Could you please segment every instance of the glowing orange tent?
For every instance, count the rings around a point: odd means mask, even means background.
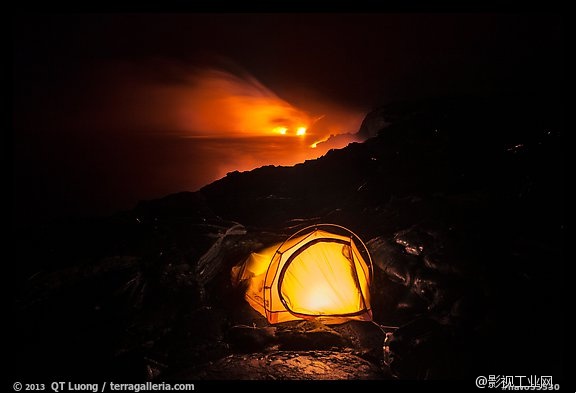
[[[252,307],[268,319],[271,324],[287,321],[305,319],[315,319],[330,324],[341,323],[351,319],[368,321],[372,319],[369,289],[372,278],[372,261],[364,243],[352,232],[343,227],[330,224],[323,224],[302,229],[282,243],[274,245],[252,254],[244,261],[232,269],[232,280],[235,285],[247,281],[246,299]]]

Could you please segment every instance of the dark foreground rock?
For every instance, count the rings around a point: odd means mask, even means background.
[[[204,366],[200,372],[179,375],[180,379],[201,380],[298,380],[366,380],[383,379],[384,375],[380,369],[373,364],[352,354],[344,352],[322,351],[280,351],[268,354],[232,355],[213,363]]]

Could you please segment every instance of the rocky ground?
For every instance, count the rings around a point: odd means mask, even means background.
[[[180,193],[139,204],[135,209],[109,217],[19,225],[8,262],[14,269],[10,286],[12,297],[10,372],[16,377],[118,377],[145,380],[172,379],[466,379],[488,374],[562,375],[563,325],[563,271],[565,227],[563,213],[563,119],[554,105],[536,107],[528,101],[461,99],[387,105],[368,115],[360,132],[371,138],[294,167],[265,167],[246,173],[232,173],[194,193]],[[294,322],[271,326],[244,301],[241,290],[230,286],[230,269],[253,251],[284,239],[304,226],[326,222],[347,226],[365,241],[374,261],[375,278],[372,293],[374,323],[358,322],[327,326],[313,322]]]
[[[231,355],[216,362],[208,364],[198,373],[192,373],[185,376],[195,380],[211,379],[218,380],[323,380],[370,380],[382,378],[382,371],[375,365],[352,354],[339,351],[279,351],[263,354]]]

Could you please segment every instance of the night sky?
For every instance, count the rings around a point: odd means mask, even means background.
[[[13,144],[15,221],[108,213],[132,207],[140,200],[154,198],[181,191],[193,191],[233,170],[245,170],[268,164],[291,164],[321,154],[309,145],[331,134],[355,132],[365,114],[374,108],[393,101],[463,95],[486,96],[530,96],[543,101],[561,90],[563,78],[563,17],[552,14],[347,14],[151,14],[19,14],[12,16],[13,64]],[[287,124],[289,134],[303,122],[310,126],[307,136],[266,134]],[[261,105],[281,110],[283,114],[264,115],[254,111]]]

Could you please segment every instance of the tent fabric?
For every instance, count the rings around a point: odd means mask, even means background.
[[[359,238],[349,231],[345,235],[322,229],[317,226],[300,231],[281,244],[276,244],[249,255],[245,261],[232,269],[232,280],[234,284],[247,283],[245,298],[252,307],[268,319],[271,324],[287,321],[305,319],[316,319],[326,323],[340,323],[350,320],[372,320],[369,289],[372,277],[372,266],[368,252]],[[334,227],[341,233],[344,228],[331,225],[324,225],[329,228]]]

